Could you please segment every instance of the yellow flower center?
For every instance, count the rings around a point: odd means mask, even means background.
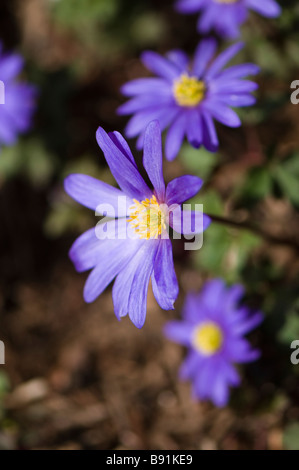
[[[221,348],[223,341],[223,335],[221,330],[217,324],[213,322],[206,322],[199,326],[194,329],[192,341],[193,346],[199,351],[203,354],[209,356],[214,354]]]
[[[191,77],[186,74],[182,74],[179,78],[174,81],[173,90],[174,97],[178,105],[188,107],[194,107],[198,105],[204,98],[206,89],[203,81],[199,80],[195,77]]]
[[[134,199],[134,204],[129,209],[130,218],[128,220],[131,226],[139,236],[141,239],[145,239],[158,238],[158,236],[162,234],[162,231],[166,229],[166,215],[161,208],[157,201],[156,197],[153,195],[150,199],[146,199],[140,202]]]

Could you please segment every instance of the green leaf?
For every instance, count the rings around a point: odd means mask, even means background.
[[[20,140],[15,146],[3,149],[0,158],[0,175],[4,180],[9,179],[19,174],[25,175],[33,185],[40,186],[45,184],[52,175],[56,165],[56,161],[52,154],[51,155],[37,139]]]
[[[299,298],[287,310],[283,312],[284,314],[285,321],[283,325],[278,334],[278,340],[283,343],[289,346],[292,341],[299,338]]]
[[[277,166],[273,174],[273,175],[281,189],[284,195],[295,205],[299,205],[299,176],[290,171],[289,168],[284,165]]]
[[[250,199],[258,200],[264,198],[271,193],[272,187],[272,176],[268,169],[263,167],[254,167],[249,173],[247,177],[242,191],[242,195]]]
[[[299,450],[299,423],[292,423],[287,426],[284,431],[283,436],[283,444],[285,449],[290,450]]]
[[[0,371],[0,397],[4,396],[9,390],[10,386],[10,384],[9,379],[7,375],[4,371]]]
[[[217,165],[219,161],[219,154],[213,154],[209,152],[203,148],[199,149],[196,149],[191,146],[187,144],[184,144],[180,152],[179,157],[180,160],[186,169],[187,170],[197,175],[205,180],[209,177],[214,169]]]

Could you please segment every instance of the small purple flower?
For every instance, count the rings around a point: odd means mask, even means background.
[[[185,53],[179,50],[171,51],[165,58],[154,52],[147,51],[142,54],[142,60],[145,66],[160,78],[147,78],[137,79],[127,83],[122,88],[122,94],[132,97],[129,101],[118,108],[118,114],[135,114],[128,123],[125,132],[127,137],[131,138],[139,135],[137,142],[137,148],[142,148],[143,144],[145,127],[151,120],[156,119],[160,122],[161,129],[165,130],[169,126],[165,144],[165,155],[168,160],[173,160],[179,151],[185,135],[192,146],[198,148],[203,144],[210,152],[215,152],[219,145],[213,118],[229,127],[237,127],[241,125],[240,117],[229,107],[241,107],[253,105],[256,100],[250,93],[258,88],[256,83],[242,79],[246,76],[258,73],[259,69],[256,65],[249,63],[230,67],[222,70],[225,65],[233,58],[242,47],[241,43],[233,45],[223,52],[212,62],[216,49],[216,42],[212,39],[207,39],[200,42],[195,53],[194,59],[191,65]]]
[[[243,336],[260,324],[263,318],[261,313],[250,314],[249,309],[243,306],[239,306],[239,302],[244,292],[243,287],[237,284],[227,289],[222,279],[216,279],[206,283],[199,294],[188,294],[183,310],[184,321],[173,321],[168,323],[165,328],[165,333],[167,337],[189,348],[189,353],[180,370],[180,375],[183,380],[192,380],[194,397],[204,400],[209,399],[217,406],[221,407],[227,404],[229,396],[229,386],[238,386],[241,379],[232,364],[254,361],[260,356],[259,351],[252,349],[249,342]]]
[[[240,26],[246,21],[248,14],[248,10],[251,9],[264,16],[270,18],[274,18],[279,16],[281,12],[281,8],[275,0],[178,0],[176,4],[176,8],[180,13],[189,14],[200,12],[202,13],[199,18],[197,26],[198,31],[203,34],[210,33],[211,30],[215,30],[222,38],[236,39],[240,34]]]
[[[18,81],[18,76],[22,71],[24,64],[23,58],[19,54],[3,53],[2,43],[0,41],[0,77],[1,93],[2,97],[0,107],[0,145],[12,146],[17,141],[18,135],[29,130],[31,126],[33,113],[35,109],[35,103],[36,91],[35,87],[26,83]]]
[[[106,133],[100,126],[97,132],[97,141],[103,152],[110,169],[120,188],[115,188],[103,182],[86,175],[76,174],[69,175],[65,181],[65,190],[73,198],[80,203],[113,219],[87,231],[74,242],[69,254],[76,268],[80,272],[91,269],[84,288],[84,298],[86,302],[93,302],[112,281],[116,277],[112,293],[115,312],[118,319],[128,314],[133,323],[139,328],[144,325],[146,314],[146,306],[148,286],[151,278],[154,296],[161,307],[166,310],[172,309],[178,293],[178,285],[173,264],[172,245],[166,230],[168,223],[175,231],[189,235],[196,232],[196,225],[201,232],[207,228],[210,223],[210,218],[202,213],[193,211],[181,211],[180,205],[198,192],[202,185],[202,180],[194,176],[184,176],[174,179],[165,187],[162,168],[162,147],[159,123],[155,121],[149,124],[145,133],[143,164],[154,189],[150,189],[140,174],[128,145],[119,132]],[[167,212],[170,207],[175,207],[173,212]],[[185,219],[191,223],[185,224]]]

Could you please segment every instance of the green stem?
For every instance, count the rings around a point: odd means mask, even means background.
[[[299,251],[299,239],[298,235],[283,236],[279,235],[274,235],[269,233],[263,229],[246,221],[244,222],[239,222],[233,219],[225,217],[208,214],[207,215],[211,218],[213,222],[221,224],[226,226],[243,230],[247,230],[252,232],[261,237],[270,243],[274,244],[292,246],[290,247],[294,248]]]

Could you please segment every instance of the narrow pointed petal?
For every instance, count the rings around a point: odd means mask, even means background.
[[[107,162],[113,175],[120,187],[124,192],[124,193],[133,198],[140,200],[144,199],[144,196],[150,197],[151,192],[139,172],[135,163],[132,162],[131,158],[127,157],[119,148],[119,142],[117,146],[106,132],[100,127],[99,127],[96,135],[98,143],[104,154]]]
[[[198,177],[190,175],[187,175],[176,178],[169,183],[166,190],[166,203],[170,206],[173,204],[177,204],[179,205],[196,195],[201,188],[203,184],[203,180]]]
[[[155,94],[155,96],[171,96],[171,89],[169,85],[169,82],[164,79],[151,77],[149,78],[142,78],[133,80],[125,84],[121,88],[121,92],[126,96],[132,96],[146,94]]]
[[[178,343],[183,345],[187,347],[190,347],[193,331],[194,329],[192,325],[179,321],[171,321],[166,324],[164,328],[164,333],[167,338]]]
[[[165,193],[165,185],[163,175],[162,160],[163,162],[162,149],[161,132],[159,122],[157,121],[152,121],[147,127],[145,132],[144,139],[144,145],[143,164],[152,184],[153,184],[158,200],[164,201]]]
[[[176,64],[169,60],[154,52],[150,51],[144,51],[141,57],[142,61],[147,68],[152,72],[163,78],[170,80],[174,80],[180,73],[180,69],[178,68]]]
[[[189,59],[187,55],[183,51],[179,50],[171,50],[166,56],[169,60],[175,64],[181,72],[184,72],[186,69],[188,65]]]
[[[278,17],[281,13],[281,8],[276,1],[272,0],[262,0],[264,1],[256,0],[246,0],[246,5],[254,10],[258,13],[266,17],[272,18]]]
[[[231,46],[223,52],[215,59],[205,75],[205,78],[208,79],[214,78],[216,74],[219,73],[224,66],[242,49],[243,45],[243,43],[236,43]]]
[[[186,235],[193,235],[201,233],[207,229],[211,222],[211,218],[199,211],[188,211],[186,210],[182,211],[179,207],[171,212],[169,221],[172,228],[178,233]]]
[[[217,104],[211,101],[206,103],[205,104],[205,110],[209,112],[216,120],[229,127],[237,127],[241,126],[241,121],[239,117],[236,113],[236,112],[219,102],[217,102]]]
[[[186,130],[186,114],[184,113],[178,116],[174,121],[170,127],[167,134],[166,138],[165,147],[165,155],[168,161],[172,161],[177,155],[181,147],[184,137]]]
[[[215,152],[217,151],[219,147],[219,143],[218,139],[217,134],[213,120],[209,113],[203,110],[202,109],[201,113],[203,128],[203,144],[207,150],[211,152]]]
[[[164,240],[160,240],[154,265],[154,271],[152,277],[152,284],[154,296],[162,309],[167,310],[174,309],[174,303],[178,295],[179,288],[174,266],[171,240],[165,239]]]
[[[24,66],[24,60],[20,55],[16,54],[8,54],[6,55],[1,57],[0,79],[6,84],[8,81],[12,80],[18,75],[21,73]]]
[[[215,40],[211,38],[201,41],[197,47],[194,58],[193,69],[193,74],[199,78],[201,78],[206,70],[207,66],[215,54],[216,50],[217,44]]]
[[[218,76],[218,78],[225,79],[225,80],[230,79],[230,80],[239,79],[247,76],[254,75],[258,74],[260,71],[260,67],[255,64],[251,63],[243,63],[245,64],[240,64],[232,66],[222,71]]]
[[[201,7],[206,1],[207,0],[178,0],[175,6],[178,11],[182,13],[194,13],[199,11]]]
[[[137,253],[139,254],[138,261],[141,260],[136,267],[134,278],[131,287],[130,296],[128,306],[129,315],[131,320],[137,328],[141,328],[144,324],[146,316],[147,300],[148,287],[154,264],[154,259],[155,259],[158,247],[158,240],[148,240]]]
[[[187,127],[186,131],[187,135],[187,138],[190,144],[191,145],[196,148],[199,148],[202,143],[203,139],[203,134],[201,121],[201,117],[199,113],[199,111],[196,107],[196,109],[189,110],[187,117]]]

